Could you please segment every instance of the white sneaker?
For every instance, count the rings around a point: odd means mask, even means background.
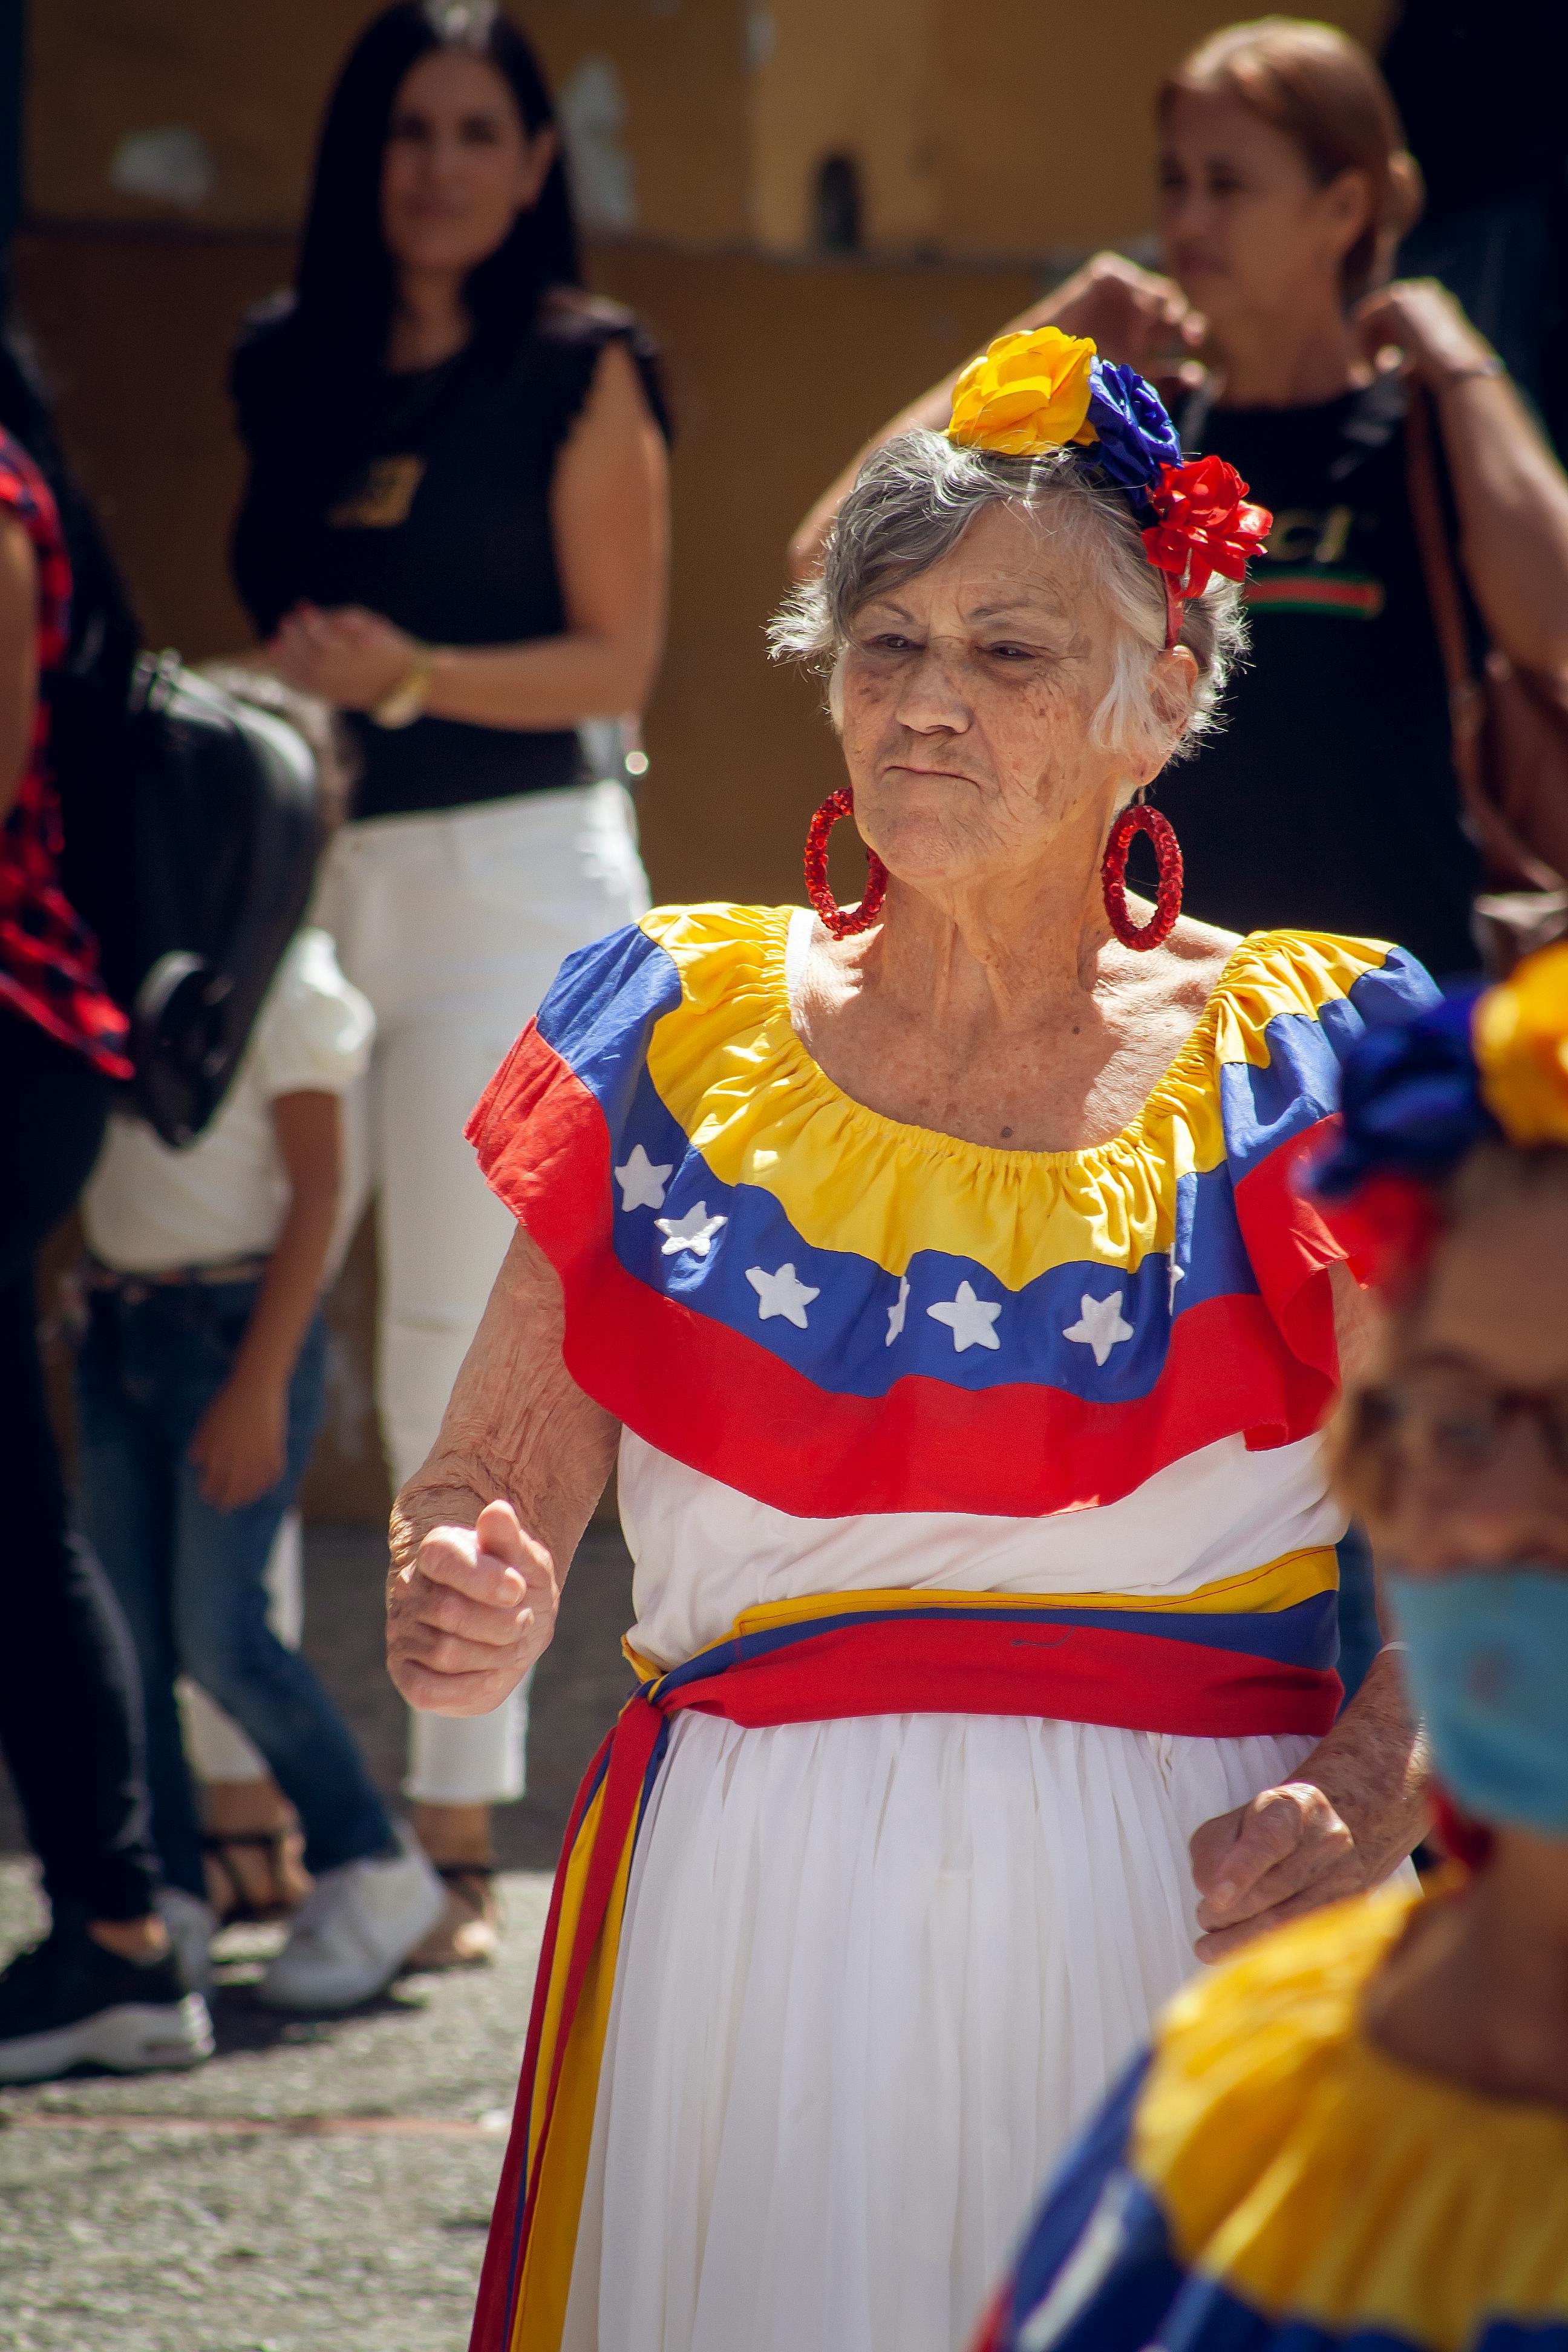
[[[206,1997],[211,1994],[213,1979],[211,1947],[217,1925],[216,1914],[207,1903],[181,1888],[165,1885],[157,1895],[156,1907],[168,1930],[181,1979],[187,1991]]]
[[[268,2007],[320,2012],[346,2011],[383,1990],[445,1911],[445,1890],[437,1874],[406,1831],[399,1830],[402,1853],[390,1860],[359,1860],[321,1873],[296,1917],[285,1946],[267,1969],[258,1988],[258,1998]]]

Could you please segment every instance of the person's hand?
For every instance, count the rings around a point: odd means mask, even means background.
[[[216,1394],[198,1424],[188,1447],[188,1458],[200,1472],[199,1487],[203,1499],[218,1511],[233,1511],[255,1501],[281,1479],[286,1465],[287,1384],[237,1370]]]
[[[1398,1843],[1409,1807],[1401,1807],[1398,1833],[1374,1817],[1363,1823],[1359,1836],[1322,1789],[1310,1781],[1295,1780],[1263,1790],[1249,1802],[1203,1824],[1189,1841],[1193,1876],[1201,1898],[1196,1916],[1202,1933],[1194,1948],[1199,1960],[1210,1964],[1223,1960],[1247,1942],[1295,1916],[1359,1893],[1381,1882],[1409,1849]]]
[[[1451,381],[1475,375],[1496,359],[1491,347],[1469,320],[1459,301],[1436,279],[1398,280],[1366,296],[1351,313],[1352,329],[1365,357],[1374,362],[1391,348],[1400,352],[1406,372],[1436,392]]]
[[[419,652],[415,640],[382,616],[353,605],[326,611],[302,602],[285,616],[266,649],[269,667],[288,685],[344,709],[369,711],[408,677]]]
[[[546,1549],[523,1531],[512,1506],[496,1500],[481,1510],[475,1528],[438,1528],[424,1538],[414,1564],[394,1576],[389,1588],[387,1651],[390,1679],[411,1706],[437,1715],[465,1717],[489,1713],[508,1697],[552,1637],[560,1595],[553,1562]]]
[[[1207,328],[1177,285],[1112,251],[1099,253],[1013,324],[1016,330],[1025,331],[1052,324],[1069,335],[1091,337],[1102,357],[1114,363],[1131,364],[1145,375],[1173,375],[1192,362]]]

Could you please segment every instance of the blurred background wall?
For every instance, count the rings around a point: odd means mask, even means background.
[[[666,347],[676,409],[674,589],[669,651],[646,731],[651,763],[640,812],[655,898],[795,898],[806,814],[837,781],[836,758],[809,685],[767,668],[761,642],[792,525],[868,430],[1089,252],[1107,243],[1142,252],[1152,213],[1152,92],[1161,74],[1197,37],[1245,12],[1220,0],[1119,0],[1115,6],[1021,0],[543,0],[516,12],[541,48],[559,98],[595,286],[643,312]],[[64,433],[133,586],[149,641],[201,659],[247,641],[224,560],[241,472],[225,396],[226,356],[244,307],[288,280],[318,119],[336,68],[375,0],[36,0],[27,16],[21,130],[21,224],[12,248],[19,314],[35,334],[59,397]],[[335,1301],[334,1413],[307,1496],[324,1516],[379,1517],[386,1498],[369,1407],[374,1261],[363,1234]],[[1376,46],[1387,12],[1383,0],[1345,0],[1318,12]]]

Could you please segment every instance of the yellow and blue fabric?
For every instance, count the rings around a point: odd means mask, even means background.
[[[1421,1898],[1397,1894],[1341,1906],[1274,1936],[1173,2004],[1152,2047],[1068,2158],[974,2352],[1568,2352],[1568,2116],[1554,2107],[1496,2101],[1416,2072],[1383,2054],[1359,2029],[1360,1996]]]
[[[490,1182],[555,1265],[565,1298],[565,1361],[582,1387],[652,1445],[778,1508],[816,1516],[924,1510],[1033,1516],[1113,1502],[1184,1454],[1241,1432],[1249,1448],[1283,1446],[1318,1428],[1338,1372],[1326,1267],[1344,1255],[1290,1179],[1336,1111],[1341,1059],[1366,1026],[1406,1013],[1436,993],[1421,967],[1396,949],[1313,935],[1257,934],[1237,947],[1193,1034],[1132,1125],[1109,1143],[1072,1153],[987,1150],[879,1118],[841,1093],[806,1054],[791,1024],[784,967],[789,910],[717,906],[661,910],[574,956],[479,1107],[469,1129]]]

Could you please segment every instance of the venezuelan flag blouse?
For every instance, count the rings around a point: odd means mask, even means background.
[[[474,2342],[485,2352],[666,2352],[788,2344],[794,2352],[952,2352],[1020,2224],[1028,2190],[1191,1964],[1190,1832],[1289,1771],[1334,1715],[1336,1510],[1327,1496],[1317,1434],[1337,1378],[1328,1269],[1340,1252],[1290,1180],[1335,1107],[1339,1057],[1363,1027],[1428,996],[1427,977],[1397,950],[1312,935],[1258,934],[1237,947],[1192,1036],[1124,1133],[1077,1153],[988,1150],[879,1117],[835,1087],[795,1035],[789,998],[814,919],[784,908],[668,908],[573,957],[478,1108],[470,1130],[488,1177],[560,1275],[568,1370],[622,1424],[619,1496],[637,1574],[629,1653],[641,1684],[585,1784],[564,1854]]]

